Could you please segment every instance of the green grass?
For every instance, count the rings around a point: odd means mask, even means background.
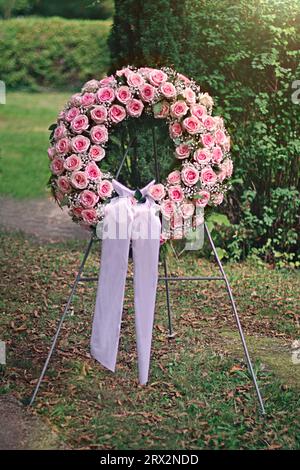
[[[137,376],[132,286],[128,285],[124,305],[124,318],[116,374],[109,372],[89,357],[89,343],[95,296],[95,285],[91,284],[79,287],[72,309],[63,327],[57,350],[52,359],[33,412],[41,416],[56,434],[62,447],[81,449],[299,449],[299,387],[299,366],[291,362],[290,347],[292,340],[299,338],[298,308],[299,290],[299,272],[273,270],[266,266],[256,266],[248,263],[225,266],[231,281],[268,414],[265,420],[257,414],[257,403],[243,358],[243,353],[224,287],[222,283],[172,284],[171,293],[176,338],[170,342],[167,338],[167,317],[163,284],[159,284],[153,343],[150,382],[145,388],[138,385]],[[42,366],[84,247],[81,242],[70,242],[63,244],[40,245],[19,235],[3,234],[1,238],[1,298],[0,337],[8,342],[8,364],[2,371],[3,378],[0,394],[11,393],[21,400],[30,395]],[[216,265],[188,254],[177,262],[170,260],[171,271],[175,275],[184,273],[210,275],[217,274]],[[98,247],[94,247],[85,272],[94,274],[98,269]]]
[[[34,198],[46,196],[46,186],[49,176],[49,161],[47,155],[47,151],[49,140],[48,126],[55,121],[58,113],[71,94],[58,92],[46,93],[8,92],[6,105],[0,105],[0,194],[21,198]]]

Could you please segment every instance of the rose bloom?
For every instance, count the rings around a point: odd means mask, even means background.
[[[67,131],[67,130],[64,124],[60,124],[62,125],[57,126],[54,132],[54,137],[57,141],[58,140],[62,138],[66,135]]]
[[[99,197],[95,192],[88,190],[84,190],[80,195],[80,201],[83,207],[86,208],[91,208],[95,206],[99,199]]]
[[[195,161],[200,164],[205,164],[211,161],[211,154],[209,150],[204,148],[200,148],[195,151],[193,156]]]
[[[74,107],[70,108],[72,109],[67,110],[65,114],[65,118],[67,122],[71,122],[77,116],[80,114],[80,110],[78,108]]]
[[[207,184],[214,184],[217,180],[217,176],[215,172],[213,171],[211,167],[207,167],[201,170],[201,179],[202,183]]]
[[[175,103],[171,105],[171,115],[177,118],[184,116],[187,112],[189,108],[188,107],[185,101],[181,100],[179,100],[175,102]]]
[[[180,171],[178,170],[174,170],[168,175],[167,180],[169,184],[174,185],[180,183],[181,177]]]
[[[82,166],[82,161],[81,159],[78,155],[74,154],[70,155],[72,156],[67,157],[67,158],[64,163],[64,168],[69,171],[74,171],[79,170]]]
[[[71,107],[72,106],[79,107],[81,104],[81,93],[77,93],[73,95],[72,96],[70,100]]]
[[[199,132],[200,128],[200,122],[198,118],[194,116],[190,116],[192,117],[188,117],[183,120],[183,127],[191,134],[195,134]]]
[[[174,202],[168,199],[167,199],[163,201],[161,205],[161,211],[164,216],[165,217],[169,219],[173,214],[175,210],[175,206]]]
[[[90,224],[90,225],[96,223],[97,221],[97,213],[95,209],[91,208],[92,209],[86,209],[82,210],[81,215],[85,223]]]
[[[144,85],[145,81],[141,74],[130,71],[127,75],[127,81],[130,86],[136,87],[138,88]]]
[[[201,95],[200,99],[200,103],[207,107],[211,108],[212,107],[214,103],[212,97],[207,93],[205,93]]]
[[[208,116],[203,120],[203,124],[206,129],[210,131],[214,129],[216,124],[216,123],[215,119],[211,116]]]
[[[177,73],[177,76],[179,80],[183,81],[186,85],[190,83],[191,80],[187,77],[184,75],[180,73]]]
[[[76,133],[80,133],[85,130],[88,129],[89,125],[89,121],[86,115],[79,114],[79,115],[75,117],[75,118],[71,123],[71,129]]]
[[[101,103],[107,102],[110,103],[115,99],[115,94],[114,90],[110,87],[103,87],[98,90],[97,95],[98,102]]]
[[[166,82],[161,85],[160,90],[163,96],[164,96],[167,98],[172,98],[176,96],[176,89],[174,85],[170,82]]]
[[[148,102],[152,101],[155,95],[155,88],[151,85],[146,83],[139,88],[139,93],[143,101]]]
[[[102,180],[98,185],[97,189],[99,196],[103,199],[110,197],[112,195],[113,187],[112,183],[108,180]]]
[[[53,174],[58,175],[62,174],[64,171],[64,161],[63,159],[59,157],[55,157],[52,161],[50,167]]]
[[[81,207],[75,207],[71,209],[71,214],[72,214],[76,217],[81,217],[82,212],[83,208]]]
[[[73,137],[71,141],[72,148],[74,152],[81,153],[83,153],[87,151],[90,145],[90,141],[87,137],[80,135],[79,136]]]
[[[156,185],[152,185],[149,189],[149,194],[154,200],[158,201],[162,199],[165,195],[165,190],[163,185],[161,184],[154,184]]]
[[[89,107],[93,105],[95,103],[96,99],[95,94],[93,93],[84,93],[84,94],[81,98],[81,105],[84,107]]]
[[[226,139],[225,132],[224,132],[220,129],[218,129],[215,133],[215,140],[216,144],[220,145],[224,144],[224,143]]]
[[[47,153],[48,151],[48,156],[50,160],[52,160],[56,154],[56,150],[54,146],[50,147],[49,146]]]
[[[185,144],[183,143],[176,147],[175,152],[177,158],[180,159],[188,158],[188,157],[190,154],[190,148],[188,144]]]
[[[111,84],[113,84],[115,81],[115,79],[113,75],[109,75],[111,76],[107,76],[103,78],[99,81],[99,83],[101,86],[105,86]]]
[[[70,142],[68,138],[62,138],[57,142],[55,147],[58,154],[63,155],[65,155],[70,149]]]
[[[142,113],[144,108],[144,104],[140,100],[136,99],[132,99],[134,100],[129,101],[126,106],[127,113],[132,117],[140,117]]]
[[[195,116],[202,121],[207,115],[207,111],[206,107],[200,104],[193,104],[191,107],[191,114]]]
[[[219,194],[214,194],[212,200],[213,204],[218,205],[219,205],[223,202],[224,198],[224,195],[221,193],[217,193]]]
[[[176,185],[168,188],[168,193],[171,200],[175,202],[182,202],[182,201],[184,198],[184,194],[182,189],[181,186],[177,185]]]
[[[97,144],[101,144],[107,142],[108,138],[108,133],[107,128],[103,125],[98,125],[91,128],[91,139],[93,143]]]
[[[175,122],[171,124],[170,123],[169,129],[169,133],[171,138],[174,139],[182,135],[182,127],[180,123],[179,122]]]
[[[227,171],[225,166],[222,163],[219,167],[220,171],[219,170],[217,177],[218,175],[218,180],[221,182],[223,182],[225,178],[226,180],[227,175]]]
[[[151,84],[158,87],[158,86],[167,81],[168,77],[166,73],[162,71],[157,69],[153,69],[149,74],[149,80]]]
[[[116,92],[116,96],[120,103],[121,102],[123,104],[127,104],[132,98],[132,94],[129,87],[127,86],[120,86]]]
[[[181,177],[183,182],[188,186],[192,186],[194,185],[198,182],[199,178],[199,173],[197,169],[192,166],[186,166],[181,172]]]
[[[163,101],[162,103],[162,107],[159,113],[154,113],[154,117],[157,118],[166,118],[169,114],[170,106],[168,102],[167,101]]]
[[[192,214],[193,216],[195,210],[195,206],[191,203],[183,203],[181,206],[182,215],[184,219],[192,217]]]
[[[85,172],[88,178],[93,181],[96,181],[100,179],[102,174],[98,166],[94,162],[90,162],[86,167]]]
[[[77,189],[85,189],[88,183],[88,179],[84,171],[76,171],[72,173],[71,178],[71,184]]]
[[[208,203],[210,199],[210,194],[208,191],[202,190],[196,195],[198,196],[196,199],[196,206],[201,207],[205,207]]]
[[[63,193],[67,193],[70,191],[71,187],[70,183],[67,177],[63,176],[60,176],[57,181],[57,185],[61,192]]]
[[[213,148],[212,153],[212,161],[215,163],[220,163],[223,157],[223,153],[222,149],[218,146],[217,146]]]
[[[231,159],[226,159],[223,164],[223,165],[226,169],[226,175],[227,177],[231,177],[232,176],[233,168],[233,163]]]
[[[189,104],[194,104],[196,100],[196,96],[194,91],[190,88],[189,87],[185,89],[182,94],[183,94],[184,97]]]
[[[93,79],[91,80],[90,80],[83,85],[82,90],[84,90],[86,92],[92,92],[96,91],[99,87],[99,82],[97,80]]]
[[[102,123],[107,119],[107,110],[105,106],[103,105],[97,105],[99,106],[95,106],[91,111],[91,117],[97,124],[101,124]]]
[[[202,142],[205,147],[212,147],[214,143],[214,138],[211,134],[207,133],[202,135]]]
[[[109,116],[111,120],[115,125],[125,119],[126,115],[126,111],[123,106],[117,105],[115,104],[111,106],[109,110]]]
[[[105,156],[105,151],[101,146],[93,145],[90,147],[89,154],[90,158],[94,161],[101,161]]]

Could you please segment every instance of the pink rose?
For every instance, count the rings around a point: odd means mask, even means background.
[[[107,76],[101,79],[99,83],[102,86],[104,86],[112,84],[115,82],[115,79],[113,75],[109,75],[111,76]]]
[[[174,85],[170,82],[166,82],[161,85],[160,90],[163,96],[170,99],[176,96],[176,89]]]
[[[76,133],[80,133],[85,130],[88,129],[89,125],[89,121],[86,115],[79,114],[79,115],[75,117],[75,118],[71,123],[71,129]]]
[[[188,107],[185,101],[181,100],[177,101],[171,105],[171,115],[177,118],[184,116],[187,112],[189,108]]]
[[[134,100],[129,101],[126,106],[126,109],[128,113],[131,117],[140,117],[142,113],[144,108],[144,103],[143,105],[142,101],[136,99],[132,99]]]
[[[175,202],[182,202],[184,198],[184,194],[182,189],[179,185],[175,185],[168,188],[168,193],[171,200]]]
[[[78,108],[74,107],[70,108],[72,109],[67,110],[65,114],[65,118],[67,122],[71,122],[77,116],[80,114],[80,110]]]
[[[180,159],[188,158],[189,155],[191,150],[189,145],[183,143],[176,147],[175,152],[177,158]]]
[[[218,180],[221,182],[225,181],[224,180],[227,176],[227,171],[224,165],[221,164],[219,167],[220,171],[219,170],[217,177],[218,175]]]
[[[85,189],[88,183],[88,180],[86,175],[85,172],[81,171],[76,171],[72,173],[71,178],[71,184],[77,189]]]
[[[219,194],[214,194],[212,200],[213,204],[215,205],[219,205],[223,202],[224,198],[224,195],[221,193],[217,193]]]
[[[190,83],[191,80],[187,77],[184,75],[180,73],[177,73],[177,76],[179,80],[183,81],[186,85]]]
[[[78,107],[81,105],[81,93],[77,93],[73,95],[72,96],[70,100],[70,102],[71,106]]]
[[[158,86],[167,81],[168,77],[166,73],[160,70],[154,69],[149,73],[149,80],[151,84],[158,87]]]
[[[89,209],[95,206],[99,199],[99,197],[95,192],[88,190],[84,190],[80,195],[80,201],[83,207]]]
[[[132,98],[132,94],[129,87],[127,86],[120,86],[116,92],[116,96],[120,103],[121,102],[123,104],[127,104]]]
[[[149,189],[149,193],[152,198],[157,201],[162,200],[165,195],[165,190],[163,185],[161,184],[154,184],[156,185],[152,185]]]
[[[71,209],[71,213],[76,217],[79,218],[77,217],[81,217],[82,212],[83,208],[81,207],[75,207]]]
[[[209,150],[204,148],[200,148],[195,151],[193,156],[195,161],[200,164],[207,164],[211,159],[211,154]]]
[[[107,128],[103,125],[98,125],[91,128],[91,139],[93,143],[97,144],[101,144],[107,142],[108,138],[108,132]]]
[[[93,79],[91,80],[90,80],[83,85],[82,90],[86,92],[95,92],[99,87],[99,82],[97,80]]]
[[[111,103],[115,98],[115,94],[114,90],[111,87],[107,86],[109,87],[104,87],[99,89],[97,93],[97,96],[99,103],[105,103],[103,102]]]
[[[69,152],[70,148],[70,142],[68,138],[62,138],[57,142],[55,147],[58,154],[63,155],[64,155]]]
[[[126,111],[123,106],[117,105],[115,104],[111,106],[109,110],[109,116],[111,120],[115,125],[125,119],[126,115]]]
[[[214,138],[211,134],[207,133],[202,135],[202,142],[205,147],[212,147],[214,143]]]
[[[93,181],[96,181],[100,179],[102,174],[98,166],[94,162],[90,162],[86,167],[85,172],[88,178]]]
[[[184,183],[188,186],[192,186],[196,184],[198,182],[199,178],[199,173],[197,169],[190,165],[183,168],[183,170],[181,172],[181,176]]]
[[[148,84],[143,84],[139,89],[139,93],[143,101],[148,102],[152,101],[155,95],[155,89],[152,85]]]
[[[180,183],[181,177],[180,171],[178,170],[174,170],[168,175],[167,179],[168,183],[172,185],[176,185],[176,184]]]
[[[57,181],[57,185],[61,192],[65,194],[66,193],[67,193],[71,190],[71,186],[68,178],[64,176],[60,176]]]
[[[107,110],[105,106],[103,105],[98,105],[93,108],[91,112],[91,118],[98,124],[104,123],[107,118]]]
[[[217,176],[215,172],[213,171],[211,167],[205,167],[201,172],[201,180],[203,184],[209,184],[207,185],[214,184],[217,180]]]
[[[66,136],[67,130],[65,126],[66,125],[60,124],[62,125],[57,126],[54,132],[54,136],[55,140],[58,140]]]
[[[58,175],[62,174],[64,171],[64,161],[63,159],[59,157],[55,157],[52,161],[50,167],[53,174]]]
[[[127,75],[127,81],[129,85],[133,87],[140,88],[145,82],[144,78],[138,73],[137,73],[130,71]]]
[[[226,175],[229,179],[232,175],[233,171],[233,163],[231,159],[226,159],[223,164],[223,165],[226,169]]]
[[[99,184],[97,188],[99,196],[103,199],[105,199],[111,196],[112,195],[113,187],[112,183],[108,180],[102,180]]]
[[[54,146],[50,147],[48,149],[48,156],[50,160],[54,160],[53,159],[56,154],[56,150]]]
[[[211,116],[208,116],[204,118],[203,123],[204,127],[208,130],[210,131],[214,129],[216,124],[216,123],[215,119]]]
[[[78,155],[74,154],[70,155],[72,156],[67,157],[67,158],[64,163],[64,168],[69,171],[74,171],[79,170],[82,166],[82,161]]]
[[[220,145],[224,144],[224,143],[226,139],[225,132],[220,129],[218,129],[215,133],[214,135],[216,144]]]
[[[96,98],[94,93],[84,93],[82,97],[81,98],[81,105],[84,107],[88,107],[92,106],[95,102]]]
[[[194,91],[190,88],[189,87],[185,89],[182,94],[183,94],[184,98],[186,99],[187,103],[192,104],[194,104],[196,100],[196,96]]]
[[[154,117],[157,118],[166,118],[169,114],[170,106],[168,102],[166,101],[162,101],[161,104],[161,110],[158,112],[154,112]]]
[[[195,116],[200,120],[202,120],[206,117],[207,113],[207,111],[206,107],[200,104],[193,104],[191,107],[191,114]]]
[[[201,207],[205,207],[208,203],[210,199],[210,194],[208,191],[202,190],[196,195],[198,196],[196,199],[196,206]]]
[[[190,116],[192,117],[188,117],[183,120],[183,127],[191,134],[195,134],[199,132],[200,130],[200,122],[198,118],[194,116]]]
[[[173,215],[175,210],[175,206],[174,202],[168,199],[167,199],[163,201],[161,205],[161,211],[165,218],[166,217],[168,219]]]
[[[77,153],[83,153],[87,151],[90,145],[90,141],[87,137],[80,135],[77,136],[72,138],[71,143],[73,151]]]
[[[97,214],[96,210],[91,208],[92,209],[86,209],[82,210],[81,215],[84,221],[85,222],[90,225],[95,224],[97,221]]]
[[[92,160],[97,161],[101,161],[105,156],[105,151],[101,146],[93,145],[92,145],[89,151],[89,155]]]
[[[222,145],[223,145],[225,151],[228,152],[230,151],[231,142],[230,140],[230,136],[227,136],[225,139],[225,140]]]
[[[217,164],[220,163],[223,157],[223,153],[222,149],[218,146],[217,146],[213,148],[212,153],[212,161]]]
[[[173,139],[177,138],[182,135],[182,128],[180,123],[179,122],[175,122],[171,124],[170,123],[169,129],[169,133],[171,138]]]
[[[183,203],[181,206],[181,210],[183,218],[186,219],[192,217],[192,214],[193,216],[195,210],[195,206],[191,203]]]

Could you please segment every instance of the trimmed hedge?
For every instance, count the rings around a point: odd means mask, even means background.
[[[109,54],[107,44],[107,39],[111,26],[111,20],[100,21],[88,20],[68,20],[56,17],[51,18],[28,17],[8,20],[0,20],[0,79],[6,82],[7,87],[11,89],[26,88],[32,90],[38,90],[42,88],[53,89],[77,89],[84,82],[92,78],[99,77],[106,73],[109,65]]]

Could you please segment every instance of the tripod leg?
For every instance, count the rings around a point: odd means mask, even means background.
[[[170,300],[169,285],[167,277],[168,277],[167,263],[165,257],[163,261],[164,267],[165,280],[166,296],[167,303],[168,321],[168,336],[170,339],[175,337],[175,334],[173,330],[172,321],[172,313],[170,304]]]
[[[219,268],[222,275],[224,279],[231,304],[233,312],[238,329],[244,351],[249,371],[251,375],[257,396],[262,414],[264,415],[266,414],[263,401],[257,381],[256,377],[249,354],[246,342],[241,324],[230,285],[223,267],[216,250],[215,246],[208,228],[205,223],[205,229],[211,246]]]
[[[87,259],[91,249],[93,242],[93,238],[92,236],[88,244],[82,261],[73,285],[66,305],[59,323],[57,329],[55,336],[53,338],[51,346],[48,355],[41,373],[34,391],[28,406],[31,406],[34,402],[43,379],[49,364],[50,360],[55,348],[59,335],[61,328],[65,318],[70,306],[73,296],[75,292]]]

